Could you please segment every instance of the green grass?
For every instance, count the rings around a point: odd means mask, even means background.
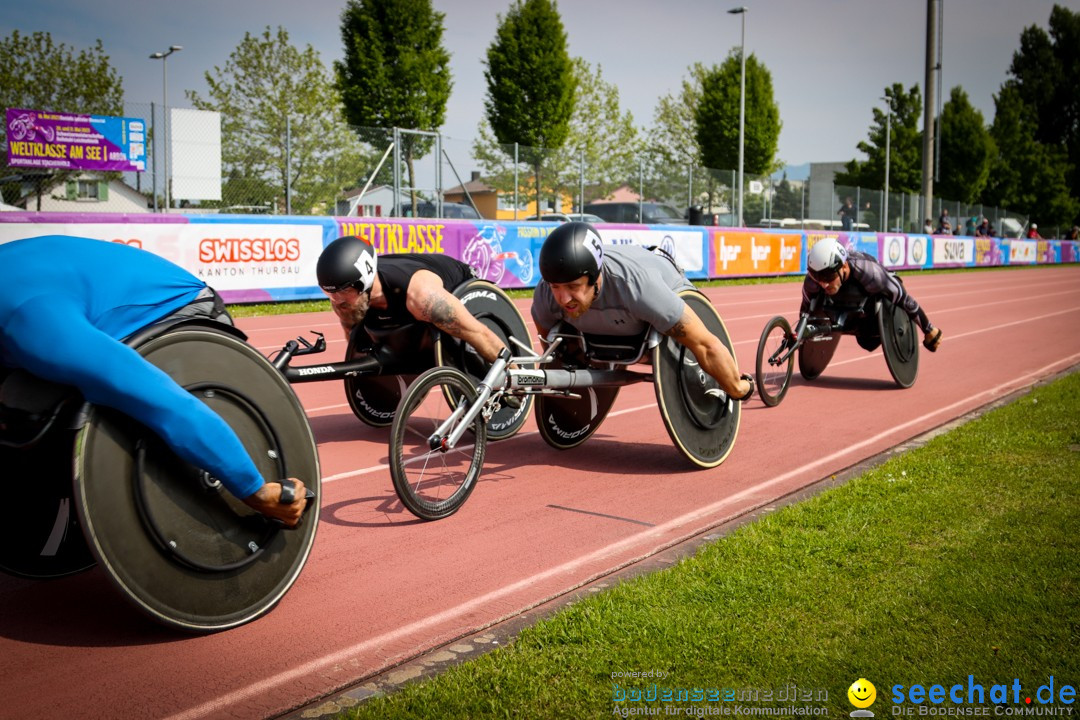
[[[827,717],[842,718],[852,711],[845,692],[861,676],[877,685],[876,717],[892,717],[891,686],[967,683],[969,674],[986,689],[1018,679],[1028,695],[1054,675],[1056,685],[1080,685],[1080,377],[1073,374],[897,457],[848,482],[744,526],[668,570],[630,580],[579,601],[522,632],[512,644],[388,695],[367,700],[342,718],[601,718],[620,708],[655,706],[661,715],[672,709],[734,709],[730,703],[613,703],[614,687],[725,688],[782,688],[793,683],[801,690],[827,690]],[[661,681],[612,680],[612,672],[661,671],[668,674]],[[775,708],[776,702],[742,703]]]

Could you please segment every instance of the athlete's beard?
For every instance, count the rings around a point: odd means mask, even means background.
[[[370,291],[359,293],[356,302],[351,306],[350,311],[354,326],[361,324],[366,316],[370,306]]]
[[[570,319],[578,319],[588,311],[597,298],[599,293],[599,283],[592,285],[593,291],[591,297],[579,302],[577,307],[573,310],[563,309]]]

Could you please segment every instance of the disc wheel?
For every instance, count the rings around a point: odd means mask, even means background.
[[[304,518],[296,529],[283,530],[236,499],[207,474],[178,458],[146,428],[108,408],[95,408],[76,439],[74,489],[79,518],[94,555],[113,584],[141,610],[165,625],[192,632],[218,631],[248,622],[270,610],[295,582],[310,553],[317,526],[316,513]],[[158,336],[135,348],[147,359],[196,396],[231,426],[265,480],[275,482],[284,477],[298,477],[319,497],[320,479],[317,451],[305,413],[287,381],[256,349],[225,332],[181,329]]]
[[[453,428],[445,428],[441,437],[434,436],[441,425],[456,412],[464,413],[478,397],[473,383],[465,374],[453,368],[442,367],[432,369],[419,376],[403,397],[392,426],[390,448],[390,467],[394,488],[405,507],[418,517],[425,520],[435,520],[447,517],[457,511],[471,494],[482,468],[487,438],[487,427],[480,413],[475,417],[452,450],[440,443]]]
[[[879,326],[882,340],[882,347],[889,371],[897,385],[903,388],[910,388],[915,382],[918,375],[920,341],[915,324],[902,307],[884,299],[880,305],[878,313]]]
[[[789,387],[794,365],[794,352],[789,353],[787,359],[779,364],[770,363],[770,358],[779,351],[786,351],[788,338],[793,334],[786,317],[778,316],[771,319],[765,327],[759,340],[756,361],[756,380],[759,395],[766,406],[774,407],[782,401]]]
[[[653,349],[654,389],[665,427],[676,447],[694,464],[703,468],[716,467],[724,461],[734,446],[741,420],[741,402],[731,399],[721,392],[715,380],[704,372],[689,349],[669,337]],[[695,290],[683,290],[678,295],[734,356],[731,339],[719,314],[705,296]]]

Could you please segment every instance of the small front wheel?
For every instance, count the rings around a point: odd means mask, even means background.
[[[776,316],[769,321],[762,332],[758,345],[756,361],[756,378],[759,395],[767,406],[774,407],[782,401],[788,389],[793,370],[794,353],[787,350],[788,338],[792,337],[792,330],[787,320],[781,316]],[[770,358],[788,352],[787,358],[778,364],[770,362]]]
[[[449,367],[432,368],[418,377],[404,395],[393,420],[389,452],[391,476],[396,491],[404,506],[421,519],[434,520],[450,516],[462,506],[472,491],[482,468],[486,448],[487,428],[481,413],[470,422],[453,449],[447,448],[445,441],[462,420],[446,423],[459,407],[464,412],[476,402],[478,396],[472,381],[460,371]]]

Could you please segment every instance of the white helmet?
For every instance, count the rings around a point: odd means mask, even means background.
[[[841,267],[848,260],[847,249],[834,238],[825,238],[814,244],[808,253],[807,260],[808,273],[812,279],[822,283],[831,282],[837,275]]]

